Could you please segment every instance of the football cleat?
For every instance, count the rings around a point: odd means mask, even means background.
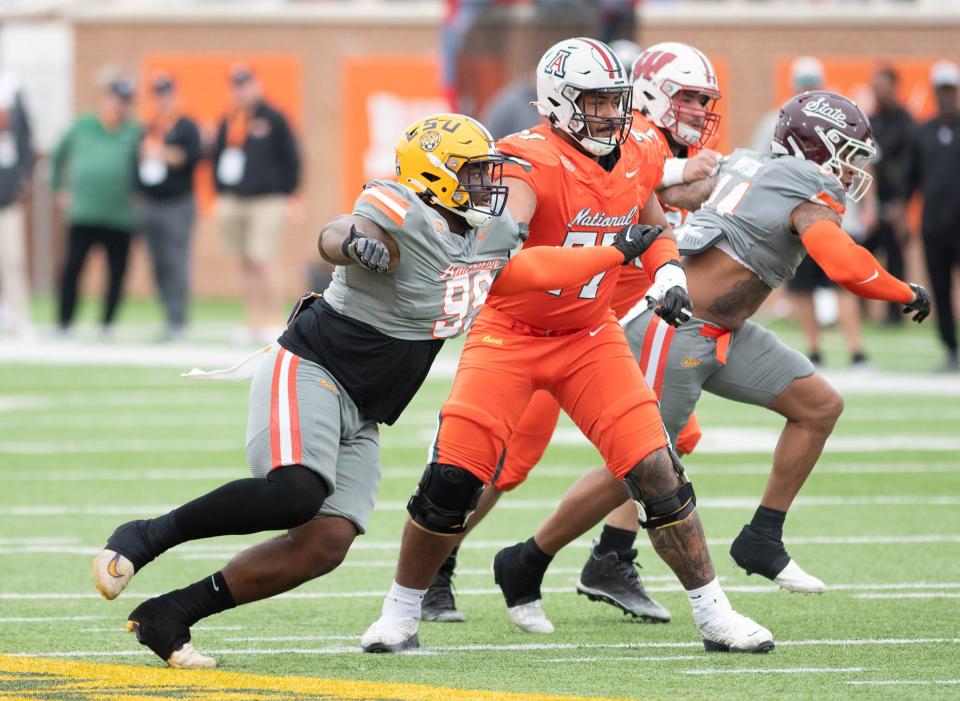
[[[611,552],[600,555],[596,553],[596,541],[589,558],[582,570],[576,589],[579,594],[587,596],[589,600],[605,602],[621,610],[626,614],[651,622],[668,622],[672,619],[669,611],[648,596],[637,572],[638,565],[635,560],[638,553],[635,549],[622,553]]]
[[[371,625],[361,638],[361,648],[364,653],[395,653],[419,648],[419,639],[418,635],[419,619],[412,617],[382,616]]]
[[[437,622],[465,622],[465,615],[457,609],[453,593],[451,580],[453,573],[441,569],[435,577],[422,601],[421,610],[421,616],[423,620]]]
[[[731,545],[730,554],[735,564],[745,570],[748,575],[757,573],[771,580],[786,590],[801,593],[823,593],[827,587],[821,580],[806,573],[789,556],[782,541],[759,533],[746,524]]]
[[[109,549],[105,549],[93,560],[92,574],[96,588],[105,599],[113,600],[124,590],[135,573],[132,562],[121,554]]]
[[[135,633],[139,643],[146,646],[173,668],[208,668],[216,666],[215,660],[200,653],[190,644],[190,631],[187,625],[175,619],[170,611],[165,610],[163,596],[146,600],[129,614],[126,629]]]
[[[709,620],[698,625],[698,630],[703,638],[705,651],[713,652],[766,653],[774,648],[773,636],[770,631],[751,619],[736,612],[730,608]]]
[[[508,616],[512,623],[525,632],[540,634],[552,634],[555,630],[554,626],[542,609],[542,600],[537,600],[508,608]]]

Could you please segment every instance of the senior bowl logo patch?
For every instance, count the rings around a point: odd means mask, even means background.
[[[688,357],[683,359],[680,363],[681,367],[688,368],[693,368],[701,366],[701,360],[697,358]]]
[[[563,166],[571,172],[575,171],[575,165],[564,156],[560,156],[560,160]]]
[[[444,235],[448,232],[448,228],[446,223],[443,219],[438,217],[432,221],[432,227],[435,233],[438,237],[442,237]]]
[[[442,136],[436,131],[426,131],[420,136],[419,143],[421,149],[428,152],[431,152],[436,149],[440,142]]]

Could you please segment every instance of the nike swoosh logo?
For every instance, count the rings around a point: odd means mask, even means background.
[[[219,592],[219,588],[216,584],[215,578],[212,574],[211,577],[211,582],[214,590],[218,592]]]
[[[625,172],[625,176],[627,178],[631,178],[635,176],[639,171],[639,169],[634,170]]]
[[[856,283],[856,284],[860,285],[865,284],[879,277],[879,272],[876,268],[872,275],[866,279],[860,282]]]
[[[593,337],[597,335],[607,324],[605,323],[595,329],[589,332],[589,336]]]

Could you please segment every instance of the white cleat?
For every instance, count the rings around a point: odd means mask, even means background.
[[[709,652],[733,652],[766,653],[774,648],[773,636],[771,632],[751,619],[730,609],[699,625],[698,629],[703,638],[705,650]]]
[[[410,617],[382,616],[370,626],[361,638],[361,647],[363,652],[372,653],[395,653],[419,648],[418,628],[420,622],[418,618]]]
[[[529,633],[552,634],[555,630],[554,625],[546,616],[542,608],[542,600],[538,599],[532,602],[508,608],[507,612],[511,621],[522,630]]]
[[[125,589],[134,574],[134,568],[131,561],[122,555],[110,549],[104,549],[94,560],[92,569],[93,577],[96,587],[102,596],[108,600],[113,600]]]
[[[825,592],[827,588],[823,581],[807,573],[791,558],[787,565],[773,580],[777,584],[784,589],[792,592],[812,594],[817,594]]]
[[[186,643],[171,654],[167,661],[168,665],[172,668],[181,669],[188,669],[211,668],[216,667],[217,664],[215,659],[199,653],[190,643]]]

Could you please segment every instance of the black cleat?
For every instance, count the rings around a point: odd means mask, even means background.
[[[146,600],[129,614],[126,629],[135,633],[139,643],[146,646],[173,668],[207,668],[216,666],[216,661],[197,652],[190,643],[191,638],[189,627],[184,623],[176,619],[174,610],[166,604],[164,596]]]
[[[602,601],[620,609],[625,613],[653,623],[665,623],[671,621],[671,615],[668,610],[653,600],[647,595],[637,572],[638,565],[635,560],[638,553],[635,549],[622,553],[611,552],[601,555],[596,554],[596,541],[589,558],[583,568],[576,587],[578,594],[585,595],[592,601]]]
[[[442,569],[435,577],[422,601],[421,612],[421,620],[439,622],[465,622],[465,615],[457,609],[452,589],[452,571],[448,572]]]
[[[770,537],[751,529],[749,525],[745,525],[730,547],[730,555],[736,565],[744,569],[748,575],[756,573],[769,579],[786,590],[801,593],[823,593],[827,586],[819,579],[806,573],[787,553],[782,540]]]

